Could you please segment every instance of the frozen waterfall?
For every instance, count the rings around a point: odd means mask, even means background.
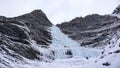
[[[51,46],[50,44],[51,49],[55,52],[55,58],[60,58],[64,59],[64,58],[79,57],[79,56],[82,57],[80,56],[87,58],[95,57],[99,55],[99,51],[91,49],[80,47],[80,44],[77,42],[69,38],[68,36],[61,32],[61,31],[57,26],[53,26],[50,28],[51,32],[53,38]]]

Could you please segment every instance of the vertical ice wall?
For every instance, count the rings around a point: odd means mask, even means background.
[[[69,58],[79,56],[90,58],[90,57],[94,57],[99,55],[99,52],[95,50],[84,48],[79,46],[81,45],[77,42],[69,38],[68,36],[61,32],[61,31],[57,26],[53,26],[50,28],[53,40],[52,39],[52,44],[50,46],[52,49],[53,50],[55,51],[55,57],[58,58]]]

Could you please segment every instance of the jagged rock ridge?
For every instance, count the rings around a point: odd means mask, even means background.
[[[113,11],[112,16],[118,16],[116,17],[120,18],[120,5]]]
[[[120,4],[113,12],[112,14],[120,14]]]

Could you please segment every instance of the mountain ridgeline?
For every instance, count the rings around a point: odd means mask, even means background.
[[[65,42],[61,40],[64,38],[60,38],[60,42],[59,41],[57,36],[58,36],[62,37],[60,35],[56,35],[54,39],[53,36],[53,35],[58,34],[54,31],[60,29],[63,33],[60,34],[65,38],[73,42],[73,40],[75,41],[74,43],[81,43],[76,45],[76,46],[79,45],[79,47],[89,47],[93,48],[102,47],[102,48],[111,43],[112,42],[108,42],[115,36],[117,36],[117,38],[120,38],[119,31],[120,33],[120,17],[119,19],[120,13],[120,6],[118,6],[111,15],[101,15],[95,14],[89,15],[85,17],[78,17],[68,22],[64,22],[61,24],[57,24],[55,28],[53,27],[53,33],[51,33],[52,31],[50,28],[53,26],[54,26],[48,19],[46,15],[40,10],[35,10],[30,13],[22,15],[17,17],[9,18],[2,16],[0,16],[0,68],[15,68],[14,65],[12,67],[11,63],[13,62],[18,64],[21,63],[25,64],[28,62],[24,61],[27,59],[32,60],[37,60],[42,61],[49,62],[54,60],[56,55],[55,56],[55,51],[51,49],[51,44],[52,46],[55,39],[54,47],[62,47],[66,48],[70,46],[66,42],[62,44],[57,44],[57,43]],[[72,54],[72,52],[73,51],[69,50],[68,55]],[[73,46],[75,45],[71,44],[71,47],[75,47]],[[67,42],[71,43],[69,41]],[[61,50],[60,54],[62,52]],[[58,32],[60,32],[59,30]],[[69,56],[71,57],[73,56]],[[58,29],[55,29],[56,28]],[[58,45],[60,46],[57,46]]]
[[[113,12],[111,15],[100,15],[96,14],[88,15],[85,17],[78,17],[68,22],[64,22],[61,24],[57,24],[57,26],[61,29],[63,33],[67,34],[68,36],[74,40],[78,41],[81,45],[81,46],[94,47],[101,46],[99,47],[106,45],[107,43],[105,42],[108,42],[113,36],[116,32],[116,31],[120,29],[120,17],[119,19],[120,11],[120,4]]]
[[[43,56],[44,55],[32,47],[33,40],[35,41],[36,45],[40,47],[40,45],[43,45],[44,48],[47,48],[51,42],[51,34],[52,33],[48,32],[48,27],[51,27],[52,25],[52,24],[47,18],[45,14],[40,10],[36,10],[32,12],[24,15],[12,18],[8,18],[1,16],[0,19],[0,54],[3,55],[3,54],[19,59],[23,57],[30,59],[35,59],[42,60],[40,59],[42,58],[37,56],[39,55]],[[5,61],[1,58],[0,58],[0,62]],[[46,56],[51,59],[50,57],[52,56]],[[4,63],[6,62],[2,62]]]

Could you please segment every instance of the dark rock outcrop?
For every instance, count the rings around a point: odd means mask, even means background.
[[[109,66],[111,64],[108,62],[102,64],[105,66]]]
[[[112,14],[119,14],[120,16],[120,4],[113,12]]]
[[[68,49],[65,54],[66,54],[68,58],[72,58],[73,55],[70,49]]]

